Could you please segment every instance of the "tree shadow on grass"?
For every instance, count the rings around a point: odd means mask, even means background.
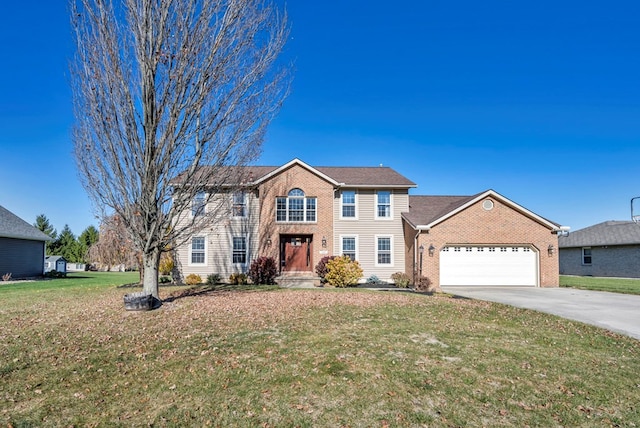
[[[241,293],[260,291],[269,291],[277,289],[279,288],[276,286],[266,286],[221,284],[216,284],[212,285],[203,285],[189,286],[183,290],[178,290],[173,292],[166,298],[161,301],[164,303],[169,303],[183,298],[227,292],[243,292]]]

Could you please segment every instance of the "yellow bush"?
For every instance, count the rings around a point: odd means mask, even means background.
[[[194,285],[201,284],[202,282],[202,277],[201,279],[200,275],[194,274],[190,274],[186,277],[185,282],[188,285]]]
[[[363,271],[359,264],[359,262],[351,260],[351,258],[347,256],[341,256],[328,261],[326,265],[327,271],[325,278],[328,283],[336,287],[346,287],[356,285],[363,274]]]
[[[175,264],[172,255],[169,253],[164,253],[161,258],[160,261],[159,266],[159,270],[162,275],[170,275],[174,268]]]

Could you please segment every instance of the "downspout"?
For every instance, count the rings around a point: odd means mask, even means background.
[[[417,233],[414,238],[413,255],[413,270],[412,275],[413,279],[413,283],[415,286],[416,278],[416,274],[417,252],[416,254],[417,246],[418,238],[419,238],[421,231],[419,230],[418,229]]]

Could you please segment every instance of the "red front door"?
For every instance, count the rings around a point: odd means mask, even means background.
[[[287,272],[298,271],[313,271],[311,258],[312,252],[312,235],[282,235],[280,239],[281,247],[281,260],[282,270]]]

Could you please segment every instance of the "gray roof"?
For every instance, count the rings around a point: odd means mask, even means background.
[[[20,218],[0,205],[0,237],[19,239],[42,241],[48,241],[53,240],[48,236],[30,224]]]
[[[630,221],[607,221],[589,227],[571,232],[568,236],[559,236],[559,248],[625,245],[640,245],[640,225]]]

